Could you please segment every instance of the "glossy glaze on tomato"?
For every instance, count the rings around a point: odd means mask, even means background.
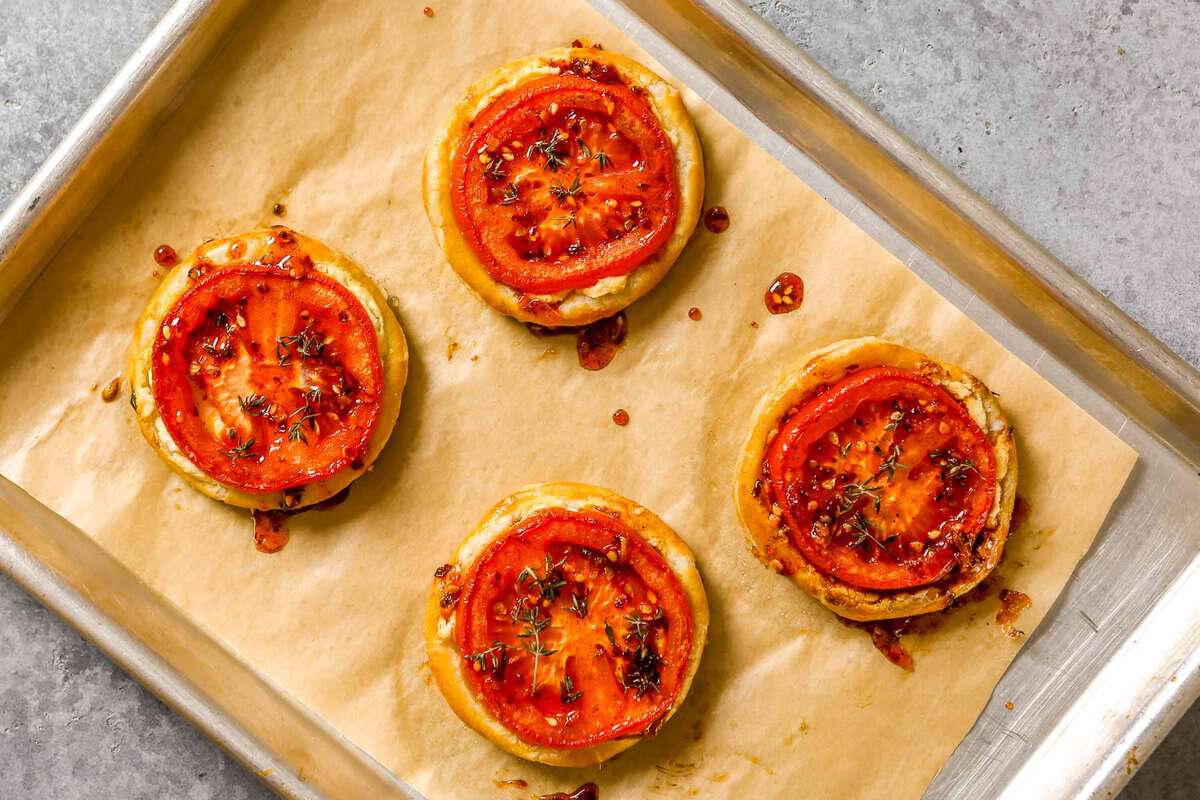
[[[624,84],[615,70],[600,61],[577,60],[559,66],[561,74],[532,79],[496,98],[476,119],[455,153],[452,180],[453,206],[458,226],[493,279],[526,294],[548,294],[591,286],[604,277],[625,275],[656,256],[674,231],[679,200],[672,145],[640,88]]]
[[[937,583],[974,560],[976,540],[986,523],[995,495],[995,458],[990,442],[962,405],[944,389],[922,377],[900,369],[877,367],[860,370],[821,390],[791,412],[768,447],[764,464],[765,490],[760,495],[773,514],[780,517],[792,544],[813,567],[854,587],[873,590],[901,590]]]
[[[194,465],[219,482],[253,494],[287,490],[329,477],[348,468],[360,468],[377,421],[383,388],[382,368],[374,326],[362,304],[344,286],[314,269],[306,255],[287,245],[291,240],[285,230],[272,254],[259,261],[215,269],[203,263],[191,269],[192,284],[163,320],[153,348],[152,389],[165,427],[178,448]]]
[[[693,619],[685,590],[660,553],[616,518],[599,512],[552,509],[532,513],[488,547],[466,575],[456,610],[457,642],[474,689],[491,714],[524,741],[565,749],[590,746],[620,737],[646,734],[668,714],[685,682],[693,639]]]

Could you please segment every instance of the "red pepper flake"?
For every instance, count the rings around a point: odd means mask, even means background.
[[[804,297],[804,285],[801,277],[789,272],[785,272],[776,277],[764,295],[764,302],[769,312],[776,315],[793,312],[799,309]]]
[[[726,209],[722,206],[715,206],[710,208],[705,212],[703,217],[705,226],[709,231],[715,234],[720,234],[727,230],[730,224],[730,218]]]
[[[702,318],[702,314],[701,310],[697,307],[693,307],[688,310],[687,314],[689,318],[694,321],[698,321]]]
[[[628,412],[624,409],[618,409],[612,414],[612,419],[615,424],[622,427],[628,425],[630,418]]]
[[[177,263],[178,259],[177,253],[170,245],[162,244],[156,248],[153,255],[155,262],[161,266],[168,267],[172,266]]]
[[[429,6],[425,6],[422,10],[423,15],[428,18],[434,18],[434,10]]]

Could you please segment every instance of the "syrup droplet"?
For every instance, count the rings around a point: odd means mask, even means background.
[[[599,796],[599,791],[598,786],[594,783],[589,782],[582,785],[573,792],[569,794],[561,792],[539,796],[538,800],[598,800]]]
[[[430,18],[434,18],[434,11],[431,6],[426,6],[421,10],[425,17]]]
[[[619,426],[625,426],[629,424],[630,418],[628,412],[624,409],[618,409],[612,414],[612,419],[615,424]]]
[[[689,319],[694,321],[698,321],[702,318],[702,314],[701,310],[697,307],[691,307],[687,313]]]
[[[272,207],[272,212],[275,216],[282,217],[286,214],[286,207],[284,204],[276,202]]]
[[[121,377],[119,376],[114,378],[105,386],[101,392],[101,397],[104,402],[111,402],[117,397],[120,392],[121,386]]]
[[[730,224],[730,219],[727,210],[722,206],[715,206],[708,209],[704,214],[704,223],[706,228],[711,232],[717,234],[722,233],[728,229]]]
[[[764,295],[764,301],[769,312],[776,315],[792,312],[798,310],[804,298],[804,285],[801,277],[789,272],[783,272],[772,283]]]
[[[623,311],[615,315],[590,324],[579,332],[577,342],[577,353],[580,365],[589,370],[600,370],[611,362],[625,341],[628,329],[627,320]]]
[[[290,535],[286,527],[286,513],[282,511],[264,511],[254,510],[254,538],[256,549],[261,552],[271,554],[278,552],[289,542]]]
[[[172,266],[179,260],[176,252],[170,245],[162,244],[156,248],[153,255],[155,262],[161,266],[168,267]]]

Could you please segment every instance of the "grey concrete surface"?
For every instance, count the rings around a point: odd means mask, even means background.
[[[939,2],[852,0],[755,0],[751,4],[849,86],[1191,363],[1200,365],[1200,220],[1200,48],[1200,6],[1193,0],[1058,0],[946,0]],[[0,798],[43,800],[114,798],[263,798],[268,791],[64,625],[6,579],[0,579]],[[170,0],[0,0],[0,205],[10,199],[168,6]],[[1178,800],[1200,796],[1200,712],[1195,708],[1137,774],[1122,798]]]

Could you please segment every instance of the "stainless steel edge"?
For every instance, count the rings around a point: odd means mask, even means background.
[[[1199,374],[1175,356],[853,96],[743,4],[732,0],[665,0],[655,3],[591,0],[673,72],[1036,369],[1135,447],[1141,460],[1098,541],[1047,618],[998,687],[989,706],[929,789],[928,797],[1094,797],[1115,795],[1135,767],[1130,754],[1143,760],[1200,692],[1200,630],[1180,605],[1200,592],[1196,566],[1200,548],[1200,481],[1196,481],[1196,458],[1200,453]],[[933,214],[906,216],[905,201],[925,202],[928,193]],[[839,147],[887,174],[883,183],[846,157]],[[922,236],[936,224],[960,251]],[[1017,712],[1007,712],[1001,698],[1017,700]]]
[[[660,33],[742,105],[721,107],[743,129],[758,123],[807,156],[863,202],[845,211],[875,235],[894,237],[897,229],[915,245],[889,243],[894,252],[913,250],[906,262],[974,316],[995,314],[1016,331],[1000,339],[1137,448],[1143,458],[1102,539],[998,689],[997,696],[931,789],[931,797],[1091,797],[1115,792],[1128,776],[1130,748],[1142,759],[1200,691],[1200,628],[1179,622],[1198,618],[1200,515],[1164,505],[1163,498],[1200,499],[1194,464],[1200,452],[1200,376],[1059,263],[737,0],[591,0],[620,24],[636,19]],[[211,51],[247,0],[180,0],[0,219],[0,299],[0,322],[19,294],[130,160],[137,142]],[[127,670],[287,797],[321,796],[315,786],[289,770],[315,754],[290,752],[241,725],[216,698],[173,666],[178,656],[117,625],[101,608],[126,601],[75,575],[62,547],[39,550],[29,527],[24,537],[0,529],[0,567],[99,645]],[[810,130],[794,127],[769,98],[786,89],[871,145],[857,152],[869,166],[894,170],[896,196],[880,195],[864,168]],[[353,796],[415,796],[378,765],[302,709],[289,709],[322,742],[332,742],[377,790]],[[921,237],[923,218],[904,216],[905,200],[926,198],[903,190],[929,193],[928,214],[951,214],[976,258],[965,259]],[[1131,532],[1139,518],[1151,518],[1157,551],[1147,557]],[[960,283],[939,284],[917,250],[935,257]],[[1142,581],[1134,588],[1104,585],[1122,566]],[[17,504],[24,493],[0,479],[0,506]],[[1058,675],[1070,673],[1091,683],[1068,695]],[[1007,718],[997,708],[1003,695],[1019,698],[1021,711]],[[701,13],[718,27],[686,31]],[[63,529],[53,535],[91,542],[81,531]],[[815,173],[809,182],[833,195]],[[989,306],[971,304],[977,295]]]

